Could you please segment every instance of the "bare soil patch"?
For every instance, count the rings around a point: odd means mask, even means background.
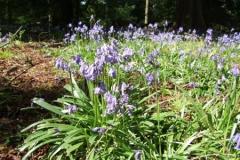
[[[7,160],[16,160],[21,159],[21,155],[15,148],[23,141],[23,135],[19,132],[26,126],[38,120],[49,115],[43,110],[39,109],[35,109],[31,102],[32,98],[39,97],[49,100],[54,99],[63,93],[63,87],[67,80],[61,73],[54,68],[55,58],[43,53],[42,49],[44,45],[40,43],[25,43],[27,44],[13,45],[7,49],[14,54],[9,58],[0,58],[0,159]],[[0,54],[6,49],[6,48],[0,50]],[[31,109],[22,109],[28,107]]]

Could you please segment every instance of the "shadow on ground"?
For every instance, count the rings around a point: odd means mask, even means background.
[[[47,56],[41,52],[41,45],[25,44],[20,45],[22,46],[13,46],[9,49],[13,54],[13,56],[6,58],[0,58],[0,159],[12,160],[16,160],[21,159],[21,153],[18,152],[16,148],[21,144],[25,135],[20,132],[23,128],[36,121],[50,116],[46,111],[32,105],[32,98],[37,97],[43,98],[49,101],[55,99],[63,93],[63,87],[66,82],[66,78],[61,78],[65,76],[64,75],[55,71],[54,66],[54,58]],[[0,54],[4,51],[4,49],[0,49]]]

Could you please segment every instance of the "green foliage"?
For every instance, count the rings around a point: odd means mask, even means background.
[[[211,59],[214,54],[219,52],[220,47],[213,43],[210,47],[212,52],[205,50],[199,54],[198,48],[205,48],[204,44],[202,40],[189,41],[180,41],[175,43],[155,42],[149,40],[139,39],[130,41],[126,40],[119,40],[120,53],[127,47],[133,49],[135,53],[131,62],[134,62],[136,68],[143,68],[145,72],[150,72],[155,74],[157,81],[151,86],[146,85],[145,75],[140,74],[137,71],[129,73],[123,71],[119,65],[107,65],[99,79],[106,84],[106,88],[111,91],[123,82],[127,82],[133,86],[133,90],[129,92],[129,100],[135,107],[131,115],[118,113],[110,115],[106,115],[106,111],[107,105],[103,95],[98,95],[94,94],[94,90],[97,85],[97,81],[86,81],[82,79],[75,81],[74,75],[70,74],[71,83],[64,87],[69,93],[51,103],[46,102],[42,99],[34,99],[34,103],[52,112],[54,118],[43,120],[35,123],[22,131],[32,132],[26,139],[20,150],[28,151],[23,159],[26,159],[38,149],[46,145],[51,146],[45,156],[46,159],[133,159],[137,151],[141,150],[141,159],[236,159],[239,152],[232,149],[233,145],[231,139],[235,133],[239,131],[239,120],[235,120],[239,112],[239,92],[238,77],[233,77],[229,72],[232,60],[229,55],[234,48],[229,47],[222,55],[227,58],[228,63],[219,71],[216,65]],[[81,53],[82,58],[90,63],[95,59],[94,51],[103,44],[91,41],[79,40],[65,48],[65,51],[60,51],[65,59],[69,59],[76,53]],[[153,50],[159,51],[160,55],[156,58],[159,62],[158,66],[149,65],[145,60]],[[216,93],[216,82],[222,74],[228,79],[221,85],[220,94]],[[108,71],[110,67],[116,68],[117,72],[117,78],[109,78]],[[68,114],[65,112],[66,106],[76,105],[78,111]],[[184,52],[184,59],[179,58],[179,52]],[[198,83],[196,87],[191,87],[190,82]],[[140,53],[141,47],[146,49],[142,56]],[[78,67],[71,63],[73,68]],[[114,94],[117,97],[119,93]]]
[[[5,51],[0,51],[0,58],[1,58],[5,59],[10,58],[14,56],[14,52],[13,54],[10,50],[3,50]]]

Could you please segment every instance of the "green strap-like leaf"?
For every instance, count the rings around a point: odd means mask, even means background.
[[[33,101],[36,105],[37,104],[42,107],[58,115],[62,115],[61,116],[65,114],[61,111],[62,109],[62,108],[52,105],[46,102],[42,99],[36,98],[35,97]]]

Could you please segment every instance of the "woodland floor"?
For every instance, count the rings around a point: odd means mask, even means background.
[[[31,100],[35,97],[40,97],[49,100],[54,99],[63,92],[63,86],[66,82],[68,80],[54,68],[54,64],[55,58],[47,55],[42,49],[47,46],[45,43],[24,43],[20,45],[14,44],[6,48],[0,48],[0,160],[20,160],[23,153],[19,153],[17,149],[22,142],[25,136],[25,133],[21,133],[21,130],[30,124],[49,115],[46,112],[32,105]],[[34,156],[30,159],[37,159],[45,151],[41,150]],[[8,51],[12,55],[8,57],[1,57],[1,53]],[[48,44],[48,47],[60,47]]]

